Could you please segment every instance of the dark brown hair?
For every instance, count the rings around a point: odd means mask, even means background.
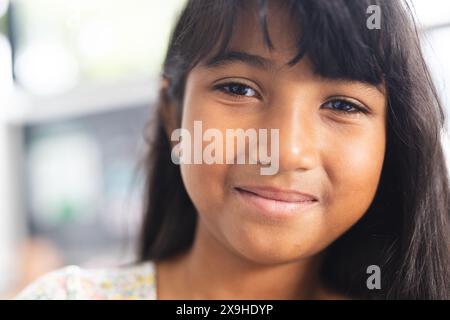
[[[445,124],[445,116],[422,55],[418,35],[410,9],[401,0],[280,0],[298,23],[298,54],[290,61],[293,66],[306,55],[311,61],[317,74],[327,78],[356,80],[376,85],[384,84],[387,90],[388,106],[387,146],[380,183],[374,200],[363,218],[328,248],[322,274],[325,281],[339,292],[359,298],[406,299],[450,299],[450,260],[449,237],[450,201],[449,178],[442,147],[441,134]],[[197,213],[184,187],[178,166],[172,164],[169,138],[159,113],[154,130],[150,132],[151,144],[146,161],[148,166],[145,199],[145,214],[140,242],[139,255],[141,261],[165,259],[187,250],[191,246],[196,229]],[[169,81],[169,88],[160,92],[160,99],[170,99],[181,109],[186,79],[190,70],[216,48],[220,55],[229,44],[238,15],[250,12],[258,14],[266,45],[272,47],[267,28],[267,14],[268,0],[190,0],[182,12],[171,38],[163,69],[163,77]],[[366,268],[370,265],[379,265],[382,271],[382,290],[368,290],[366,286]],[[367,9],[371,5],[378,5],[382,12],[381,29],[369,30],[366,25]]]

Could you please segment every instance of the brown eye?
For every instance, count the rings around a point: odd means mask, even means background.
[[[357,113],[367,113],[367,111],[363,108],[352,102],[347,101],[343,99],[337,99],[326,102],[324,105],[328,109],[339,112],[352,114]]]
[[[216,85],[214,88],[226,94],[236,97],[259,97],[259,94],[252,88],[246,85],[240,83],[234,82],[230,83],[228,83]]]

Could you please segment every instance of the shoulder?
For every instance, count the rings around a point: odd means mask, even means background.
[[[43,276],[24,289],[16,298],[20,300],[66,300],[89,299],[99,299],[103,300],[114,299],[156,299],[156,274],[155,263],[148,262],[121,267],[102,269],[84,269],[77,266],[68,266],[58,270],[49,273]]]

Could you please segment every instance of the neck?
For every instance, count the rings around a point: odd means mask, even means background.
[[[321,261],[321,254],[293,262],[276,264],[261,264],[245,258],[227,248],[208,232],[200,220],[199,222],[194,242],[189,251],[166,262],[159,263],[158,270],[158,291],[159,299],[167,298],[172,299],[314,299],[321,295],[322,290],[319,284],[319,272]]]

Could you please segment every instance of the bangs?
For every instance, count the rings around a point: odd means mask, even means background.
[[[398,6],[392,6],[390,1],[364,0],[278,0],[275,4],[280,4],[282,9],[287,11],[291,19],[289,26],[295,25],[297,53],[288,64],[293,66],[307,55],[316,74],[325,78],[365,82],[374,85],[380,85],[390,71],[396,60],[396,47],[395,30],[402,21],[395,21],[402,13],[398,11]],[[274,50],[268,29],[268,14],[269,0],[219,0],[211,1],[191,0],[186,8],[189,14],[182,15],[189,21],[179,21],[185,30],[175,30],[174,45],[169,52],[165,67],[170,70],[178,62],[189,61],[190,65],[185,67],[185,71],[192,68],[212,53],[220,57],[229,47],[233,33],[238,31],[235,26],[238,18],[251,14],[257,17],[266,47]],[[366,23],[370,15],[367,11],[370,5],[378,5],[382,13],[382,29],[369,29]]]

